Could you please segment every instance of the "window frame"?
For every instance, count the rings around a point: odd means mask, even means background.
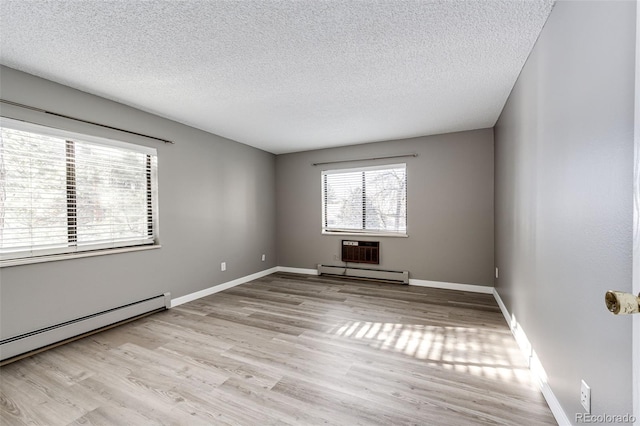
[[[321,229],[323,235],[358,236],[372,236],[399,237],[404,238],[408,237],[408,170],[407,163],[396,163],[392,164],[386,164],[338,169],[327,169],[321,171]],[[395,168],[404,168],[405,192],[405,230],[397,232],[393,231],[366,229],[366,211],[363,207],[362,229],[346,228],[330,228],[326,226],[327,215],[326,194],[325,187],[326,183],[325,176],[333,174],[342,174],[358,172],[366,173],[367,171],[386,170]]]
[[[94,256],[160,248],[158,210],[158,156],[155,148],[108,138],[95,136],[6,117],[0,117],[0,127],[66,140],[65,151],[67,155],[64,162],[66,167],[67,179],[65,190],[67,194],[67,243],[58,247],[10,251],[0,254],[0,268],[10,266]],[[136,152],[146,156],[145,165],[149,168],[146,173],[147,213],[147,221],[148,238],[133,238],[129,240],[113,240],[109,242],[99,243],[92,242],[83,244],[77,242],[77,217],[71,213],[78,206],[71,201],[76,198],[75,189],[75,180],[71,185],[68,178],[75,179],[75,155],[70,156],[77,145],[82,143]]]

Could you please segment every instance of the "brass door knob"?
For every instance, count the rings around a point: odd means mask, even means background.
[[[640,294],[636,296],[632,294],[618,291],[607,291],[605,295],[605,302],[608,310],[616,315],[621,314],[635,314],[640,313]]]

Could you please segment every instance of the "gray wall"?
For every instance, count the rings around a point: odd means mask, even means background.
[[[604,295],[608,288],[631,292],[633,143],[634,111],[635,2],[566,2],[556,4],[495,128],[496,258],[501,273],[495,287],[508,309],[522,326],[549,376],[549,384],[570,420],[575,422],[575,413],[583,412],[579,402],[580,380],[584,379],[592,388],[592,414],[631,414],[631,319],[610,315],[604,305]]]
[[[169,291],[174,298],[276,266],[275,227],[275,156],[271,154],[214,135],[2,66],[0,73],[2,84],[2,98],[109,125],[174,140],[176,145],[166,145],[162,143],[2,105],[2,115],[151,146],[158,148],[160,249],[11,267],[0,269],[0,315],[1,337],[5,338]],[[220,261],[227,261],[227,272],[220,272]],[[266,262],[260,261],[263,253],[268,257]]]
[[[334,256],[339,255],[341,238],[357,238],[321,234],[321,170],[345,168],[377,164],[407,162],[408,184],[408,238],[388,237],[357,237],[363,240],[381,240],[381,269],[408,270],[411,278],[425,280],[493,286],[493,134],[491,129],[472,131],[281,155],[277,156],[277,227],[278,259],[281,266],[301,268],[315,268],[318,263],[340,265]],[[416,152],[419,157],[362,162],[342,163],[329,166],[312,166],[316,162],[375,157]]]

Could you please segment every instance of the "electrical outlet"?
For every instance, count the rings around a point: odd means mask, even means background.
[[[495,278],[499,278],[499,272],[498,267],[495,267]]]
[[[266,254],[262,254],[261,260],[264,262],[266,259]]]
[[[338,254],[334,254],[333,258],[335,259],[333,260],[337,260],[335,261],[339,260],[339,258]]]
[[[590,407],[591,405],[591,396],[590,392],[591,390],[584,380],[582,380],[581,383],[580,401],[586,412],[586,413],[590,413],[591,411]]]
[[[226,271],[226,262],[221,262],[221,271]]]

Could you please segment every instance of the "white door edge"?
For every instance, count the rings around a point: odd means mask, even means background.
[[[636,53],[635,76],[635,100],[634,123],[634,179],[633,198],[634,202],[633,237],[633,269],[632,290],[635,295],[640,294],[640,1],[636,0]],[[633,412],[635,417],[634,426],[640,426],[640,314],[633,315],[632,330],[632,367],[633,381],[632,388]]]

